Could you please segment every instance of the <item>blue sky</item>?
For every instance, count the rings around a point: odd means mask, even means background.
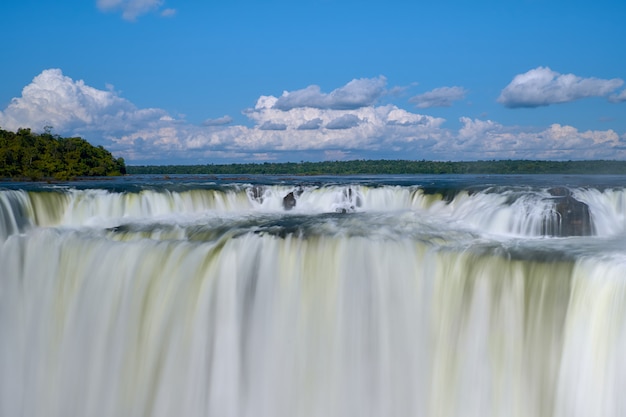
[[[626,159],[626,3],[620,0],[580,1],[388,1],[384,2],[333,0],[273,1],[78,0],[54,1],[21,0],[0,4],[4,33],[0,90],[0,128],[12,130],[25,126],[41,132],[46,125],[62,136],[77,135],[105,147],[131,164],[205,163],[361,159],[418,159],[451,160],[502,159]]]

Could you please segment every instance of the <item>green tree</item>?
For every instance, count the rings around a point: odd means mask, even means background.
[[[0,177],[38,180],[46,178],[67,179],[83,176],[123,175],[127,170],[123,158],[114,158],[112,154],[101,146],[94,147],[82,138],[64,138],[51,134],[52,126],[46,126],[42,134],[33,133],[30,129],[18,129],[16,133],[0,129]]]

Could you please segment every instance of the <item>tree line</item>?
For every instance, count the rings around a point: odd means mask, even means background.
[[[345,161],[266,163],[248,163],[189,165],[157,165],[127,166],[128,174],[154,174],[167,175],[171,174],[248,175],[365,175],[394,174],[626,174],[626,161],[604,160],[558,161],[530,160],[498,160],[447,162],[442,161],[380,160],[353,160]]]
[[[126,166],[123,158],[114,158],[110,152],[101,146],[94,146],[80,137],[65,138],[51,134],[49,126],[42,135],[34,133],[29,129],[23,129],[13,132],[0,129],[0,178],[27,179],[35,180],[48,179],[64,180],[89,176],[107,176],[129,174],[242,175],[366,175],[395,174],[626,174],[626,161],[604,160],[560,161],[526,160],[447,161],[407,160],[363,160],[308,162],[209,164],[201,165],[152,165]]]
[[[85,140],[79,137],[64,138],[50,133],[50,127],[42,134],[33,133],[30,129],[19,129],[16,133],[0,129],[0,178],[40,180],[45,179],[67,180],[79,177],[94,176],[107,176],[122,175],[127,173],[124,158],[114,158],[112,154],[102,146],[94,146]]]

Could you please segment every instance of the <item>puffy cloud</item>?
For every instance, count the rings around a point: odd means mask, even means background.
[[[32,83],[24,87],[21,98],[14,98],[6,109],[0,113],[0,125],[10,129],[16,129],[20,127],[28,127],[39,130],[48,124],[58,130],[79,132],[90,126],[97,126],[102,130],[110,131],[131,129],[145,125],[147,122],[165,120],[169,117],[164,110],[156,109],[138,109],[130,102],[122,98],[109,86],[109,90],[99,90],[87,85],[81,80],[75,81],[68,77],[63,75],[60,69],[50,69],[44,71],[33,79]]]
[[[624,84],[623,80],[617,78],[608,80],[595,78],[584,78],[571,74],[561,74],[546,67],[539,67],[522,74],[516,75],[509,85],[504,88],[497,101],[510,108],[547,106],[551,104],[568,102],[587,97],[603,97],[608,96]]]
[[[522,159],[615,159],[619,154],[623,158],[625,154],[623,149],[626,142],[612,129],[596,131],[592,130],[580,131],[576,127],[554,124],[543,130],[522,129],[518,127],[507,127],[490,120],[471,119],[466,117],[461,117],[462,126],[457,135],[447,144],[449,151],[455,155],[461,154],[473,159],[503,159],[507,158]]]
[[[377,78],[370,78],[354,79],[344,86],[334,90],[327,94],[321,92],[320,87],[316,85],[312,85],[300,90],[289,92],[285,91],[280,98],[275,101],[274,108],[281,110],[289,110],[301,107],[308,107],[322,109],[329,109],[342,110],[355,109],[372,105],[385,93],[386,78],[381,76]]]
[[[450,107],[454,101],[462,100],[467,95],[467,90],[461,87],[455,86],[453,87],[441,87],[433,90],[413,97],[409,99],[410,102],[415,103],[418,108],[443,107]]]
[[[461,117],[460,120],[463,125],[459,130],[458,137],[462,139],[471,138],[469,139],[483,138],[488,135],[492,132],[496,131],[500,131],[503,126],[490,120],[485,120],[473,119],[466,117]]]
[[[388,113],[387,118],[387,124],[390,125],[409,126],[422,125],[426,125],[431,124],[435,127],[439,127],[442,122],[443,124],[444,119],[435,119],[429,116],[412,113],[402,109],[394,108]]]
[[[243,113],[257,125],[252,131],[263,127],[266,122],[278,123],[286,126],[285,133],[280,139],[275,136],[271,137],[280,150],[299,149],[317,149],[334,146],[349,149],[361,148],[363,149],[380,148],[383,143],[405,143],[429,139],[438,134],[445,119],[411,113],[392,105],[380,106],[368,106],[349,110],[327,109],[308,107],[298,107],[287,110],[276,109],[275,103],[280,99],[270,96],[261,96],[253,109],[247,110]],[[258,145],[270,146],[266,140],[255,143]]]
[[[592,146],[619,145],[619,136],[613,130],[597,131],[588,130],[582,132],[571,126],[562,126],[559,124],[552,124],[544,133],[544,137],[561,144],[565,144],[566,147],[573,147],[578,144],[583,144],[587,146]]]
[[[97,7],[102,11],[108,12],[115,11],[122,11],[122,16],[125,20],[134,21],[139,16],[146,13],[157,10],[163,5],[164,1],[162,0],[97,0]],[[173,9],[166,9],[161,12],[161,16],[167,17],[172,16],[177,12]]]
[[[233,124],[229,116],[205,120],[200,126],[172,116],[162,109],[141,109],[122,97],[111,87],[100,90],[65,76],[59,69],[45,70],[23,89],[22,96],[14,99],[0,114],[0,126],[4,129],[15,130],[20,127],[28,127],[41,131],[47,125],[54,126],[54,131],[64,136],[79,135],[93,143],[104,145],[117,156],[122,156],[131,164],[156,163],[194,163],[277,160],[368,158],[394,158],[456,160],[517,158],[536,159],[563,159],[626,158],[626,132],[619,136],[614,130],[593,130],[581,131],[572,126],[554,124],[544,129],[530,129],[503,125],[491,120],[461,117],[459,130],[446,128],[444,119],[405,110],[391,104],[363,106],[351,109],[296,107],[286,110],[279,109],[274,105],[281,99],[273,96],[260,96],[254,107],[243,112],[251,121],[250,126]]]

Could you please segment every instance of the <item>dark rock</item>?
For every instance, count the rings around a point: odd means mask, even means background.
[[[555,203],[554,210],[557,218],[545,225],[545,229],[548,234],[555,236],[586,236],[592,234],[592,224],[588,205],[574,198],[567,189],[559,188],[553,193],[550,189],[550,194],[558,196],[554,198]]]
[[[286,195],[283,199],[283,206],[285,210],[290,210],[296,206],[296,197],[298,197],[303,194],[304,190],[302,186],[297,186],[294,191],[291,192]]]
[[[289,193],[283,198],[283,206],[285,210],[290,210],[296,206],[296,199],[293,191]]]

